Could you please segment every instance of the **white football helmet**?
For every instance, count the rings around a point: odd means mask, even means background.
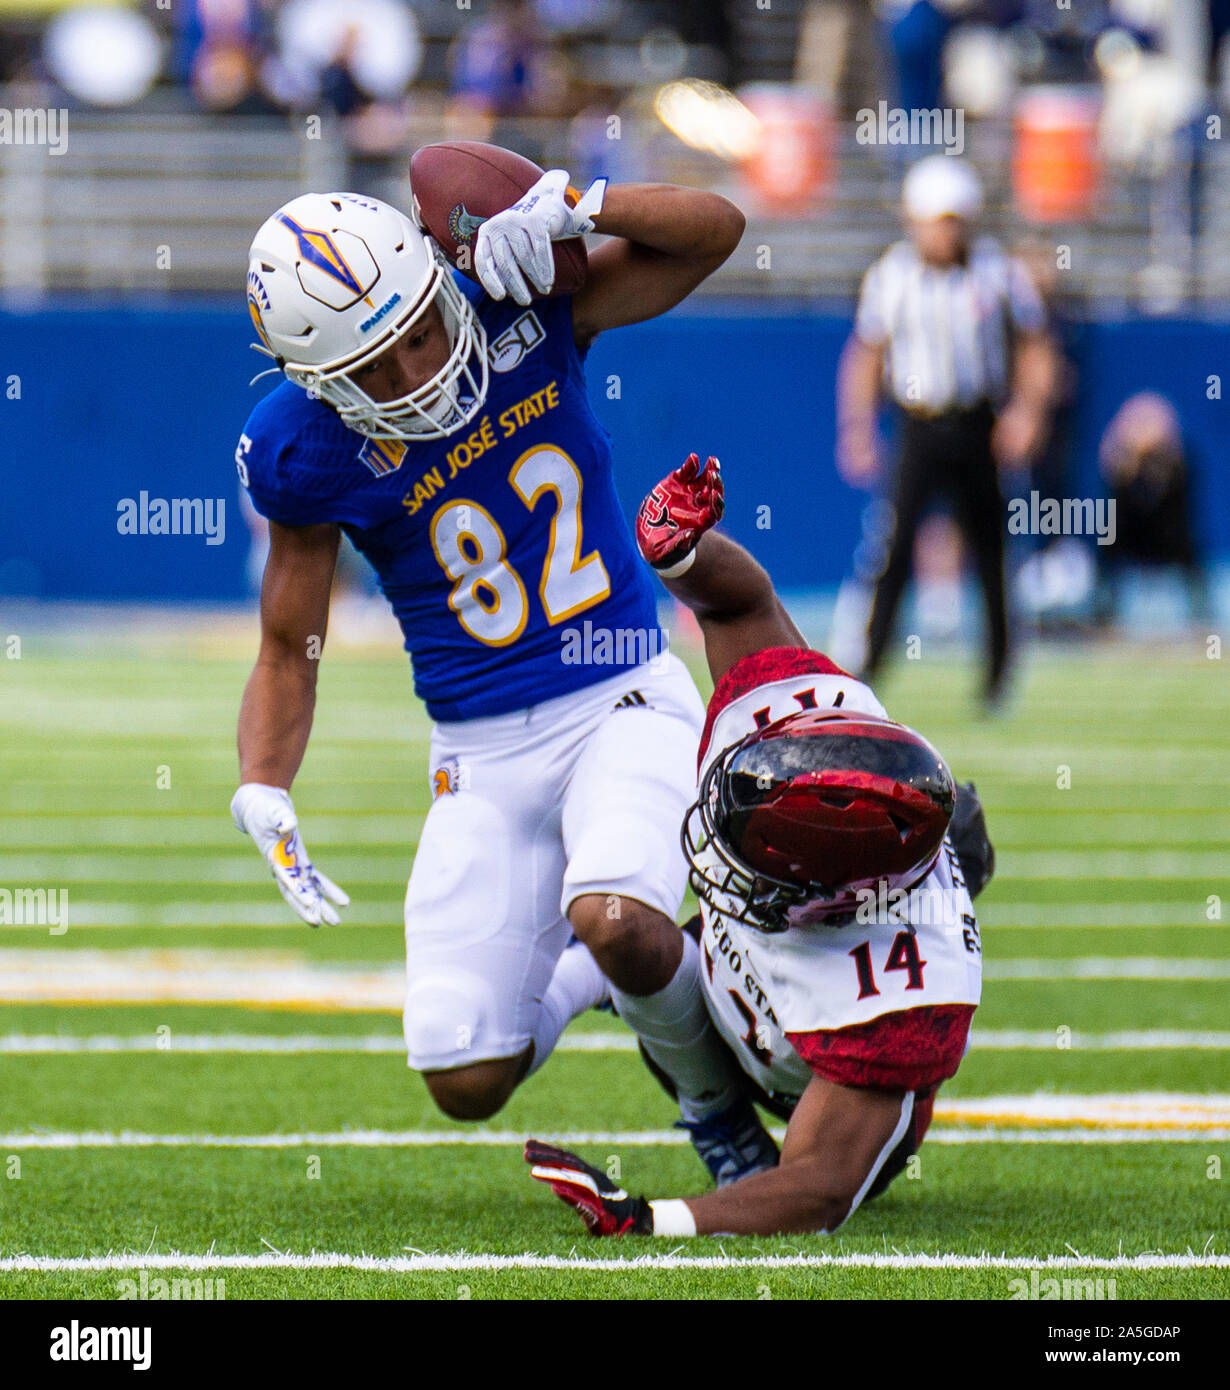
[[[334,407],[347,426],[370,438],[422,440],[447,436],[467,425],[481,410],[488,390],[487,340],[484,328],[452,278],[451,267],[433,240],[398,210],[373,198],[346,193],[304,194],[288,202],[263,224],[252,243],[247,281],[247,302],[260,342],[254,346],[272,356],[286,377]],[[439,305],[452,347],[447,362],[431,379],[397,400],[374,402],[351,376],[412,328],[434,302]]]

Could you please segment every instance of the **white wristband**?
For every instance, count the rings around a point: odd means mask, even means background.
[[[674,579],[680,577],[690,569],[696,558],[696,549],[692,548],[683,559],[670,566],[655,567],[655,571],[660,578],[667,579]]]
[[[653,1200],[649,1203],[653,1218],[653,1236],[681,1237],[697,1235],[695,1219],[687,1203],[680,1199]]]

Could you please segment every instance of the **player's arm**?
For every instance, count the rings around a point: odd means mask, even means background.
[[[652,184],[626,184],[608,187],[602,209],[594,219],[594,230],[612,238],[591,253],[586,283],[573,297],[573,329],[578,346],[587,346],[599,332],[661,316],[687,297],[735,251],[747,221],[738,207],[720,195],[686,187]]]
[[[1058,396],[1062,355],[1047,321],[1047,313],[1038,288],[1025,265],[1018,258],[1008,258],[1005,303],[1012,329],[1012,371],[1010,397],[997,416],[992,436],[992,448],[1002,468],[1024,468],[1031,463],[1045,442],[1054,403]]]
[[[557,1194],[577,1210],[595,1234],[653,1234],[669,1236],[720,1234],[763,1235],[835,1231],[852,1212],[869,1178],[900,1140],[911,1120],[906,1093],[841,1086],[813,1076],[790,1120],[778,1166],[737,1181],[717,1191],[685,1199],[654,1199],[632,1197],[574,1155],[531,1140],[524,1154],[534,1177],[549,1184]]]
[[[241,780],[289,789],[304,757],[313,718],[319,658],[326,631],[330,596],[340,539],[339,529],[331,524],[292,528],[270,522],[270,549],[263,579],[260,608],[261,636],[258,658],[244,694],[239,717],[238,742]]]
[[[311,926],[340,921],[334,907],[348,904],[347,895],[313,865],[300,836],[289,789],[303,759],[313,720],[317,673],[326,630],[330,595],[340,538],[339,528],[331,524],[292,528],[270,522],[270,547],[261,594],[261,642],[257,661],[244,693],[237,727],[241,782],[230,806],[237,827],[251,836],[264,856],[287,903]]]
[[[636,532],[641,553],[658,574],[670,593],[695,613],[704,638],[707,661],[715,683],[739,659],[770,647],[807,645],[776,594],[768,574],[748,552],[731,539],[709,529],[721,518],[724,504],[720,468],[716,459],[709,458],[703,468],[693,454],[682,467],[663,479],[644,500],[638,514]]]
[[[487,293],[498,300],[510,294],[518,303],[529,304],[534,293],[548,294],[554,281],[553,242],[597,231],[610,238],[590,255],[587,281],[572,297],[574,340],[584,348],[602,331],[661,315],[685,298],[732,254],[742,235],[746,218],[732,202],[714,193],[674,185],[630,184],[611,186],[600,178],[578,198],[565,170],[548,171],[516,204],[482,223],[476,238],[474,268]]]
[[[1045,440],[1052,403],[1057,393],[1059,364],[1055,343],[1049,332],[1043,328],[1029,331],[1018,330],[1014,336],[1011,395],[997,418],[992,437],[992,445],[998,460],[1005,467],[1024,467],[1033,459]]]
[[[695,613],[705,641],[706,659],[715,684],[739,659],[771,647],[804,647],[808,645],[777,596],[767,573],[742,546],[724,535],[711,532],[702,537],[696,549],[696,560],[686,574],[676,579],[663,579],[666,589]]]

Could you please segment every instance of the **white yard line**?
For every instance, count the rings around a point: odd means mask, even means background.
[[[401,1013],[404,994],[404,967],[394,963],[363,964],[311,961],[295,950],[217,950],[170,947],[127,950],[53,947],[0,949],[0,1002],[109,1003],[193,1003]],[[1230,981],[1230,959],[1098,956],[1063,959],[989,959],[984,969],[987,980],[1097,981],[1104,980]]]
[[[228,816],[211,813],[185,813],[170,815],[158,810],[134,810],[122,815],[89,815],[44,816],[28,820],[7,842],[8,853],[58,853],[87,844],[93,850],[104,848],[145,848],[161,853],[171,849],[225,857],[238,856],[244,845]],[[315,840],[322,844],[350,844],[367,848],[400,849],[407,855],[407,873],[413,846],[426,818],[423,812],[382,812],[377,808],[351,811],[330,811],[311,816]]]
[[[112,1148],[174,1148],[269,1149],[354,1147],[361,1148],[520,1147],[528,1138],[524,1132],[356,1131],[330,1133],[239,1136],[146,1134],[137,1132],[53,1132],[0,1135],[0,1146],[5,1150],[70,1150]],[[1230,1141],[1230,1126],[1164,1129],[1156,1128],[957,1129],[932,1126],[927,1132],[926,1143],[959,1146],[997,1144],[1109,1145]],[[535,1137],[562,1146],[646,1147],[681,1146],[689,1142],[682,1132],[674,1130],[541,1132]],[[786,1131],[775,1126],[769,1130],[780,1142]]]
[[[1225,856],[1223,851],[1169,850],[1099,850],[1054,850],[1018,851],[1003,855],[998,862],[997,875],[1001,880],[1056,878],[1079,880],[1093,878],[1158,879],[1185,879],[1189,877],[1222,876],[1225,870]]]
[[[928,1140],[943,1143],[1034,1142],[1118,1143],[1230,1138],[1230,1095],[1147,1092],[1134,1094],[1048,1094],[939,1099]],[[395,1131],[357,1128],[339,1131],[271,1133],[246,1135],[199,1134],[160,1134],[137,1131],[38,1132],[0,1135],[0,1149],[171,1148],[413,1147],[495,1147],[523,1144],[525,1131],[472,1129]],[[679,1128],[620,1131],[574,1131],[538,1136],[564,1146],[593,1145],[632,1147],[684,1145],[690,1140]]]
[[[405,1044],[400,1034],[378,1033],[361,1035],[327,1034],[182,1034],[169,1032],[161,1038],[154,1034],[130,1035],[103,1034],[83,1035],[41,1034],[0,1034],[0,1055],[47,1055],[93,1053],[262,1054],[303,1054],[328,1053],[363,1055],[405,1054]],[[626,1053],[636,1051],[636,1038],[629,1032],[576,1032],[562,1037],[554,1050],[564,1052]],[[1054,1036],[1047,1034],[1053,1048]],[[1226,1045],[1230,1048],[1230,1033]]]
[[[206,843],[195,853],[168,852],[142,839],[131,848],[147,847],[151,853],[138,857],[81,852],[76,844],[7,851],[0,857],[0,874],[6,882],[65,885],[80,883],[195,885],[198,894],[215,882],[247,886],[255,892],[259,883],[259,864],[253,866],[250,849],[237,842],[233,848]],[[1090,879],[1164,880],[1219,879],[1224,875],[1225,855],[1221,850],[1117,848],[1063,850],[1016,850],[1002,854],[996,873],[1000,882],[1058,878],[1083,884]],[[413,849],[413,835],[409,830],[404,838],[375,846],[383,852],[378,860],[353,850],[329,855],[327,863],[339,879],[357,883],[403,877],[408,872]],[[348,834],[339,834],[339,842],[353,843]]]
[[[0,1055],[56,1055],[134,1053],[289,1055],[328,1053],[347,1055],[400,1055],[406,1050],[400,1033],[314,1034],[180,1033],[169,1031],[161,1037],[155,1034],[0,1034]],[[1230,1031],[1145,1030],[1091,1034],[1074,1032],[1060,1040],[1056,1030],[975,1030],[972,1037],[973,1049],[1004,1051],[1099,1051],[1230,1050]],[[576,1031],[562,1035],[555,1051],[595,1053],[635,1053],[637,1039],[629,1032]]]
[[[146,927],[215,926],[238,927],[262,926],[301,930],[300,920],[275,896],[242,902],[179,898],[173,902],[150,904],[82,899],[70,893],[70,924],[72,928],[129,926]],[[1218,926],[1206,919],[1203,901],[1186,900],[1119,903],[1073,900],[1057,903],[1018,901],[994,905],[984,912],[988,925],[999,928],[1171,927]],[[401,927],[399,914],[369,903],[354,903],[346,911],[346,925]]]
[[[312,962],[295,950],[217,950],[182,948],[122,950],[13,948],[0,950],[0,1001],[107,1003],[189,1002],[393,1012],[401,1013],[404,999],[404,967],[398,964],[363,965]]]
[[[1031,1144],[1112,1145],[1154,1143],[1223,1142],[1230,1140],[1230,1126],[1196,1127],[1189,1128],[1126,1127],[1122,1128],[961,1129],[929,1128],[926,1138],[927,1144],[962,1145],[993,1144],[1018,1145]]]
[[[1094,1034],[1074,1032],[1064,1038],[1063,1048],[1077,1051],[1230,1050],[1230,1032],[1178,1030],[1141,1030]],[[976,1049],[1013,1051],[1022,1050],[1055,1051],[1060,1045],[1056,1030],[981,1030],[974,1028],[970,1044]]]
[[[1177,981],[1230,980],[1230,959],[1209,959],[1166,957],[1112,957],[1100,956],[1062,959],[989,959],[984,964],[984,979],[993,981],[1016,980],[1044,980],[1075,981],[1116,979],[1125,980],[1172,980]]]
[[[172,927],[273,927],[299,930],[304,925],[275,893],[270,901],[263,897],[246,902],[177,899],[173,902],[151,904],[81,899],[70,891],[68,920],[72,929],[123,927],[155,928]],[[389,910],[374,903],[352,904],[346,911],[345,926],[378,926],[400,931],[402,924],[398,909]],[[1167,914],[1166,921],[1185,924],[1194,915],[1189,902],[1180,913]]]
[[[1207,920],[1204,899],[1109,902],[1102,900],[1066,900],[1060,903],[1019,899],[1000,903],[980,904],[979,914],[990,927],[1005,928],[1044,927],[1048,928],[1121,927],[1220,927],[1221,923]]]
[[[56,1257],[25,1255],[0,1257],[0,1272],[33,1272],[50,1273],[167,1270],[349,1269],[374,1273],[540,1270],[631,1272],[643,1270],[805,1269],[854,1268],[881,1270],[1084,1270],[1131,1271],[1220,1269],[1230,1267],[1230,1254],[1158,1253],[1105,1257],[1074,1255],[1038,1257],[998,1255],[877,1253],[853,1254],[687,1256],[674,1253],[620,1259],[536,1254],[506,1255],[476,1253],[430,1254],[416,1251],[402,1256],[384,1257],[319,1251],[306,1255],[271,1252],[250,1255],[194,1254],[114,1254],[86,1257]]]

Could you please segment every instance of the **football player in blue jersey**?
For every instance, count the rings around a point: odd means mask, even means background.
[[[742,235],[744,216],[723,197],[681,186],[596,184],[574,206],[565,172],[551,170],[515,205],[477,227],[473,259],[482,287],[459,276],[415,221],[375,199],[342,193],[296,197],[263,225],[252,244],[247,300],[261,343],[287,378],[254,409],[236,451],[240,477],[271,530],[261,601],[261,646],[238,719],[242,784],[231,805],[236,824],[255,839],[288,902],[309,924],[336,923],[347,896],[310,862],[288,791],[306,750],[340,533],[368,558],[402,627],[418,693],[433,720],[430,773],[434,798],[413,863],[405,901],[407,981],[404,1027],[410,1066],[422,1073],[437,1105],[454,1119],[485,1120],[544,1062],[569,1019],[609,998],[675,1088],[696,1148],[720,1184],[772,1164],[777,1156],[714,1032],[699,989],[695,944],[674,923],[686,881],[677,828],[690,798],[703,705],[682,664],[665,650],[649,578],[616,502],[610,445],[585,396],[584,355],[598,333],[668,312],[729,257]],[[554,242],[593,230],[607,234],[579,291],[550,298]]]

